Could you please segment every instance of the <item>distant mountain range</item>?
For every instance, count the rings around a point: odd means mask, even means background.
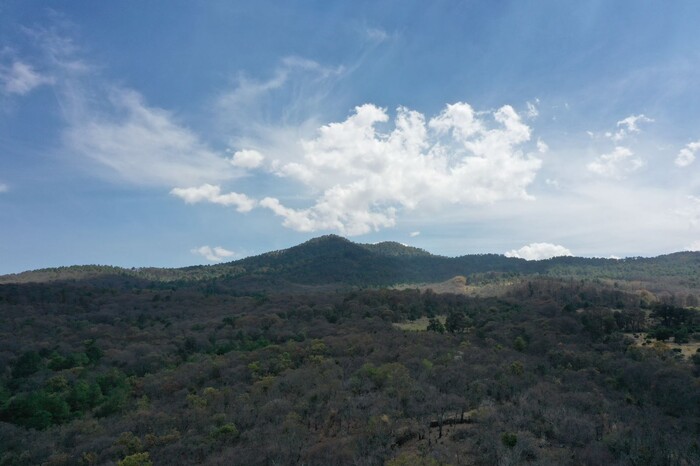
[[[355,243],[336,235],[326,235],[287,249],[271,252],[227,263],[205,266],[194,266],[174,269],[156,268],[122,268],[107,266],[75,266],[36,270],[10,275],[0,276],[0,283],[17,283],[92,280],[112,282],[117,279],[157,282],[196,282],[209,281],[247,289],[290,286],[328,286],[339,285],[362,286],[383,286],[401,284],[442,282],[456,276],[476,276],[485,274],[534,275],[644,281],[650,278],[665,277],[692,287],[699,287],[700,267],[700,252],[682,252],[650,258],[607,259],[597,258],[559,257],[546,260],[532,261],[495,254],[466,255],[454,258],[434,255],[424,250],[394,242],[371,244]]]

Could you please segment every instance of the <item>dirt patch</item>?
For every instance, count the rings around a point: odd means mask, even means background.
[[[670,350],[680,349],[680,353],[686,358],[690,358],[700,350],[700,342],[695,341],[687,343],[675,343],[673,339],[663,342],[659,341],[647,336],[647,333],[641,332],[635,333],[626,333],[625,335],[633,339],[635,346],[647,348],[669,349]]]

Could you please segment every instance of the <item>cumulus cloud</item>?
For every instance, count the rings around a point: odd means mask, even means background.
[[[541,160],[522,151],[521,146],[530,140],[531,131],[511,106],[506,106],[487,114],[477,114],[469,104],[460,102],[446,107],[440,114],[427,121],[421,113],[401,107],[397,111],[393,130],[385,133],[377,130],[377,125],[389,122],[389,116],[385,110],[371,104],[356,107],[355,112],[344,121],[321,126],[315,138],[302,141],[303,155],[296,161],[275,164],[275,174],[297,180],[318,194],[314,205],[307,208],[296,209],[285,206],[276,198],[267,197],[259,203],[285,219],[282,224],[299,231],[336,230],[344,234],[355,235],[394,225],[398,211],[427,207],[490,203],[506,199],[533,199],[526,191],[541,166]]]
[[[253,150],[242,150],[235,152],[231,160],[231,164],[237,167],[242,168],[251,169],[259,167],[264,159],[263,155],[257,151]]]
[[[2,89],[5,94],[12,94],[23,95],[27,94],[39,86],[52,83],[53,79],[38,72],[31,66],[20,61],[14,61],[11,66],[0,66],[0,82],[2,85]]]
[[[416,237],[420,235],[422,233],[419,231],[412,231],[414,232],[410,232],[409,236],[412,237]]]
[[[566,256],[572,256],[571,251],[563,246],[549,243],[532,243],[516,250],[512,250],[505,253],[505,257],[521,258],[527,260],[539,260],[548,259],[553,257]]]
[[[310,94],[316,98],[345,72],[343,67],[331,68],[297,57],[286,57],[269,81],[256,81],[241,77],[237,88],[218,97],[215,107],[228,134],[241,134],[241,140],[232,140],[234,147],[255,149],[239,150],[230,159],[214,150],[170,112],[150,105],[135,91],[106,85],[88,67],[71,65],[79,62],[70,46],[58,40],[55,54],[60,81],[57,85],[68,125],[63,138],[71,154],[79,154],[134,185],[167,186],[171,194],[191,204],[204,202],[234,207],[240,212],[247,212],[259,205],[282,217],[284,226],[300,231],[334,230],[351,236],[395,225],[398,213],[420,209],[426,212],[462,205],[487,204],[505,200],[533,200],[527,190],[541,167],[536,144],[530,141],[531,129],[510,105],[493,111],[478,112],[462,101],[448,106],[432,119],[408,108],[399,108],[392,123],[386,110],[371,104],[359,106],[347,119],[319,127],[315,133],[298,133],[292,150],[279,150],[285,146],[269,141],[278,128],[299,128],[298,122],[309,122],[314,99],[304,98]],[[248,169],[259,169],[302,185],[310,202],[292,205],[273,191],[255,195],[260,201],[239,192],[226,192],[221,186]],[[279,109],[279,96],[302,95],[285,107],[281,125],[271,127],[264,118],[270,108]],[[241,144],[244,137],[255,143]]]
[[[225,194],[221,194],[221,187],[209,184],[204,184],[198,187],[182,188],[174,188],[169,192],[173,195],[179,197],[184,200],[187,204],[193,204],[201,202],[208,202],[225,206],[235,206],[237,211],[242,212],[248,212],[255,207],[256,201],[243,194],[232,192]]]
[[[592,162],[587,165],[587,169],[592,172],[605,177],[619,179],[623,178],[626,174],[637,170],[645,164],[641,159],[634,157],[634,153],[627,147],[617,146],[611,153],[601,155]]]
[[[695,154],[700,148],[700,141],[696,141],[688,144],[684,148],[680,150],[675,160],[675,164],[680,167],[684,167],[688,166],[694,162],[695,158]]]
[[[210,261],[215,262],[219,262],[224,260],[227,258],[231,258],[236,255],[234,252],[225,249],[219,246],[215,247],[205,246],[200,246],[202,247],[192,249],[191,253],[199,255]]]

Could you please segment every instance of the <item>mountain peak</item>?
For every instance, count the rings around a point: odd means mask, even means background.
[[[346,238],[335,234],[329,234],[313,238],[299,245],[300,246],[316,244],[351,244],[355,244]]]
[[[394,241],[386,241],[372,244],[360,244],[360,246],[376,254],[384,256],[401,257],[406,257],[410,256],[412,257],[421,256],[425,257],[432,256],[432,254],[422,249],[418,248]]]

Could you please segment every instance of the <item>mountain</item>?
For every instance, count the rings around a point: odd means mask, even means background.
[[[390,241],[371,244],[358,244],[362,247],[372,252],[382,256],[401,257],[424,257],[433,256],[432,254],[422,249],[391,241]]]
[[[282,289],[297,286],[381,286],[400,284],[435,283],[444,282],[456,276],[464,276],[471,281],[475,279],[492,279],[501,275],[536,275],[596,279],[648,281],[651,277],[668,280],[683,286],[700,287],[700,252],[682,252],[651,258],[604,259],[598,258],[561,257],[545,260],[531,261],[494,254],[465,255],[453,258],[435,255],[421,249],[394,242],[359,244],[337,235],[328,235],[315,238],[293,247],[222,264],[171,269],[159,268],[135,268],[129,269],[105,266],[76,266],[37,270],[10,275],[0,276],[0,283],[75,281],[85,280],[107,286],[134,286],[146,284],[189,283],[210,283],[230,289]]]

